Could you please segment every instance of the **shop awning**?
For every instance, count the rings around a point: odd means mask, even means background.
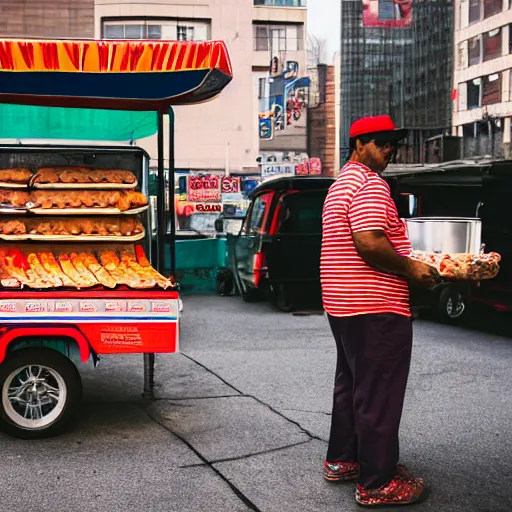
[[[120,110],[158,110],[166,112],[169,106],[203,102],[216,97],[232,79],[232,70],[226,46],[223,42],[127,41],[102,41],[32,40],[0,39],[0,103],[62,107],[111,109]]]

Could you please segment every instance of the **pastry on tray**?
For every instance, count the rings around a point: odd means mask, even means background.
[[[78,289],[94,287],[100,285],[112,289],[119,285],[125,285],[134,289],[144,289],[159,288],[166,289],[174,287],[174,282],[157,272],[150,264],[141,246],[133,247],[124,247],[118,248],[110,248],[77,252],[60,250],[54,253],[50,251],[27,248],[22,251],[17,249],[9,250],[0,250],[0,284],[5,287],[16,287],[25,286],[36,289],[69,287]]]
[[[0,234],[7,235],[21,235],[27,233],[27,228],[23,220],[13,219],[12,220],[6,219],[0,219]]]
[[[86,218],[79,217],[79,218],[31,219],[25,221],[30,234],[50,236],[54,235],[77,236],[81,236],[85,235],[92,236],[133,236],[143,232],[144,228],[139,219],[130,217],[122,218],[117,217],[109,218]]]
[[[30,193],[30,200],[33,204],[33,208],[54,209],[77,208],[116,208],[122,211],[125,211],[147,205],[147,200],[145,195],[140,192],[132,191],[110,191],[88,190],[77,191],[65,190],[41,190]]]
[[[501,260],[501,256],[496,252],[476,254],[467,253],[455,254],[440,254],[415,251],[412,256],[413,258],[426,263],[436,268],[442,277],[449,280],[468,280],[477,281],[481,280],[492,279],[498,275],[500,269],[499,264]]]
[[[137,181],[136,177],[131,171],[112,169],[96,169],[84,167],[49,167],[49,168],[40,168],[31,180],[31,185],[40,184],[120,184],[135,185]]]
[[[0,169],[0,183],[24,184],[28,184],[29,180],[31,179],[33,175],[31,170],[27,168],[14,168],[10,169]]]
[[[0,208],[2,205],[4,206],[20,208],[24,208],[29,201],[30,200],[30,196],[28,192],[16,190],[0,190]]]

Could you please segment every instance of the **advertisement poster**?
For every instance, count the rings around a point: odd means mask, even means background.
[[[204,203],[217,202],[221,202],[221,176],[213,175],[208,175],[204,176],[188,176],[187,198],[189,202],[200,202]]]
[[[274,124],[272,118],[268,117],[264,118],[260,117],[259,122],[259,136],[260,140],[273,140],[274,136]]]
[[[276,74],[276,69],[280,69],[279,59],[272,61],[270,77],[268,80],[269,91],[268,102],[268,111],[260,112],[259,117],[259,132],[260,140],[273,140],[277,132],[283,131],[288,127],[300,120],[303,116],[308,105],[310,82],[308,77],[298,77],[299,73],[299,64],[295,61],[287,61],[285,69]]]
[[[322,173],[322,163],[320,158],[310,158],[309,163],[309,174],[312,175],[321,175]]]
[[[240,177],[224,176],[221,180],[221,190],[222,194],[236,194],[240,193],[241,189],[240,182]]]
[[[410,27],[412,23],[412,0],[362,0],[363,4],[363,26],[369,28],[391,28]]]

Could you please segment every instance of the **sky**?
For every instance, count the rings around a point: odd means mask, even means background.
[[[340,44],[340,20],[341,16],[340,9],[340,0],[308,0],[308,34],[327,40],[327,63],[331,63],[334,53],[339,50]]]

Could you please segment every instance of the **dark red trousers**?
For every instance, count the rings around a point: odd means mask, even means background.
[[[328,316],[337,347],[337,358],[331,431],[327,456],[327,462],[358,461],[361,469],[359,483],[366,488],[378,488],[395,476],[395,467],[399,459],[399,429],[410,366],[412,343],[412,319],[394,314],[377,314],[340,318]]]

